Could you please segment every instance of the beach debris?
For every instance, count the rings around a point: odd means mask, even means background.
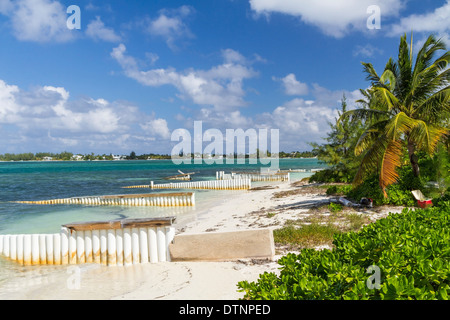
[[[433,205],[432,200],[433,199],[426,198],[420,190],[415,190],[411,191],[418,204],[419,207],[421,208],[425,208],[429,207]]]
[[[168,180],[192,180],[191,175],[194,175],[195,173],[196,172],[186,173],[185,173],[180,170],[177,171],[181,174],[172,176],[170,176],[163,179]]]
[[[339,197],[338,202],[344,205],[344,206],[351,207],[359,207],[362,205],[360,204],[354,203],[349,200],[344,198],[345,197]]]
[[[369,207],[367,208],[372,208],[373,206],[373,199],[369,198],[367,198],[363,197],[360,202],[361,205],[364,206]]]

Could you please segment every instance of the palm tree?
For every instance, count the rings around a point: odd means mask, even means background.
[[[405,33],[400,40],[398,60],[389,59],[381,76],[377,74],[372,64],[363,62],[364,70],[371,85],[370,89],[360,91],[365,96],[360,102],[364,107],[346,112],[343,117],[348,116],[365,121],[368,127],[361,136],[355,149],[355,155],[363,155],[361,165],[355,177],[354,184],[360,184],[367,173],[378,172],[380,185],[386,197],[386,187],[398,181],[397,168],[402,166],[402,153],[406,151],[415,177],[419,177],[420,171],[417,152],[423,151],[432,156],[439,141],[449,135],[448,122],[450,111],[450,71],[448,67],[450,60],[450,53],[443,42],[430,35],[419,51],[414,62],[413,57],[412,35],[410,46]],[[435,59],[438,52],[444,50],[443,54]]]

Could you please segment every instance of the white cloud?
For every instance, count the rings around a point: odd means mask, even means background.
[[[5,81],[0,80],[0,123],[13,123],[17,121],[17,115],[20,111],[20,108],[16,104],[15,99],[15,95],[19,90],[17,86],[9,85],[4,82]]]
[[[7,1],[3,0],[0,4],[0,12],[10,18],[10,25],[14,35],[17,39],[22,41],[43,42],[49,42],[51,41],[62,42],[71,41],[74,37],[74,33],[67,28],[67,8],[58,1],[52,0],[27,0]]]
[[[308,86],[306,83],[302,83],[297,80],[295,74],[292,73],[280,79],[275,77],[272,79],[276,81],[281,81],[284,88],[286,94],[289,95],[296,95],[300,96],[308,94],[309,91]]]
[[[392,26],[389,34],[393,36],[401,35],[406,32],[406,33],[410,33],[412,29],[415,32],[434,32],[442,34],[448,33],[450,30],[450,0],[446,0],[448,1],[441,7],[437,8],[432,12],[421,14],[414,14],[407,17],[402,18],[399,23]]]
[[[327,35],[339,38],[344,36],[353,30],[364,31],[367,26],[367,19],[371,16],[367,12],[368,7],[372,5],[378,5],[384,18],[397,15],[404,4],[402,0],[323,0],[319,1],[301,0],[249,0],[252,10],[258,14],[263,15],[269,15],[272,13],[279,13],[299,17],[304,23],[316,26]]]
[[[176,42],[181,39],[194,37],[185,21],[189,17],[194,13],[194,9],[190,6],[185,5],[175,9],[163,9],[159,11],[159,16],[153,19],[149,19],[145,22],[148,24],[147,31],[150,35],[161,37],[165,39],[167,44],[172,50],[176,50],[178,48]]]
[[[149,115],[142,112],[135,106],[126,102],[110,102],[101,98],[96,99],[90,98],[71,100],[69,92],[64,87],[44,86],[35,88],[31,90],[23,90],[16,86],[7,84],[4,80],[0,80],[0,130],[8,130],[8,138],[15,136],[14,141],[21,139],[20,146],[29,150],[19,150],[15,152],[27,152],[40,146],[42,148],[50,144],[60,151],[76,146],[85,150],[92,145],[93,152],[114,152],[114,150],[129,150],[132,146],[138,151],[150,142],[157,140],[167,140],[170,136],[166,119],[155,119],[155,115]],[[153,130],[148,130],[150,125]]]
[[[95,40],[100,40],[108,42],[118,42],[122,41],[120,36],[116,34],[114,30],[110,28],[107,28],[98,15],[95,20],[93,20],[87,25],[86,34],[86,35]]]
[[[170,139],[171,135],[171,133],[168,127],[168,122],[164,119],[158,118],[160,119],[153,119],[146,123],[141,125],[145,132],[147,132],[154,136],[159,136],[164,139]]]
[[[190,99],[194,104],[214,106],[217,110],[229,110],[237,107],[241,107],[247,104],[244,100],[245,92],[243,88],[243,80],[257,76],[256,72],[248,66],[234,62],[236,58],[242,59],[237,52],[225,51],[225,62],[208,70],[200,70],[190,69],[180,72],[172,68],[162,69],[153,69],[146,71],[139,70],[138,64],[134,58],[126,55],[126,48],[122,43],[119,46],[113,49],[111,55],[122,67],[126,75],[144,85],[154,87],[165,85],[170,85],[175,87],[179,92],[178,96],[183,99]]]
[[[0,14],[7,14],[13,9],[13,5],[12,1],[8,0],[0,0]]]
[[[273,111],[257,115],[254,120],[254,126],[259,127],[268,127],[280,130],[280,150],[290,151],[310,149],[308,142],[315,142],[322,143],[330,129],[329,122],[333,123],[338,114],[337,111],[340,110],[343,94],[345,94],[347,99],[348,109],[354,108],[356,100],[361,98],[359,91],[332,91],[313,83],[311,93],[314,97],[314,100],[306,100],[299,98],[292,99],[277,107]]]
[[[333,91],[313,83],[310,87],[310,93],[313,98],[312,100],[307,100],[300,98],[294,98],[274,107],[273,110],[266,112],[255,112],[251,115],[247,116],[239,110],[229,112],[208,108],[202,108],[199,110],[188,110],[185,115],[177,114],[177,119],[183,123],[185,128],[191,128],[194,119],[203,122],[203,132],[210,128],[219,129],[224,135],[227,129],[253,129],[257,130],[262,128],[273,129],[278,129],[280,134],[280,150],[286,151],[305,150],[311,149],[307,142],[315,142],[322,143],[330,129],[329,122],[333,122],[338,115],[341,105],[341,101],[344,93],[347,99],[348,111],[356,106],[355,101],[362,98],[359,90],[352,91],[340,90]]]
[[[356,56],[367,57],[372,57],[377,54],[382,54],[383,52],[384,51],[370,44],[364,45],[366,46],[358,45],[356,46],[353,52],[353,56],[358,57]]]

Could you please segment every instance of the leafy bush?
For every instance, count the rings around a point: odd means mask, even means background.
[[[413,175],[411,168],[407,167],[400,168],[399,176],[400,174],[399,182],[391,185],[385,190],[388,196],[386,199],[379,185],[379,179],[378,175],[373,175],[365,180],[362,184],[351,190],[347,193],[347,196],[358,203],[362,197],[373,198],[374,205],[383,205],[387,204],[396,205],[400,205],[412,207],[416,205],[416,201],[411,192],[411,190],[424,190],[425,186],[422,180]]]
[[[343,205],[341,204],[331,202],[328,206],[328,209],[333,213],[339,212],[343,210]]]
[[[439,207],[446,207],[450,208],[450,187],[445,194],[432,199],[433,205]]]
[[[353,188],[352,185],[335,185],[328,188],[327,189],[326,194],[329,195],[345,195],[350,192]]]
[[[298,255],[291,253],[280,259],[278,263],[282,266],[279,277],[274,273],[263,273],[256,282],[243,281],[238,283],[239,292],[245,292],[244,299],[293,300],[338,300],[342,299],[361,300],[400,300],[404,299],[423,300],[435,299],[447,300],[450,293],[450,222],[450,205],[425,209],[404,209],[401,214],[391,214],[386,218],[366,226],[360,232],[354,232],[335,234],[333,243],[336,247],[332,250],[302,249]],[[377,266],[381,272],[379,287],[370,289],[368,285],[372,273],[366,273],[369,266]]]
[[[332,183],[336,182],[349,183],[353,180],[354,176],[354,172],[352,172],[344,168],[340,167],[340,168],[336,167],[332,167],[319,171],[315,172],[309,179],[310,182],[325,183]]]

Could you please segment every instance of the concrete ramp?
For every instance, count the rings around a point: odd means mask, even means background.
[[[171,261],[227,261],[247,258],[262,259],[272,259],[275,254],[273,235],[272,229],[261,229],[259,230],[251,230],[215,233],[183,234],[175,236],[173,241],[169,246],[169,252],[171,257]]]

